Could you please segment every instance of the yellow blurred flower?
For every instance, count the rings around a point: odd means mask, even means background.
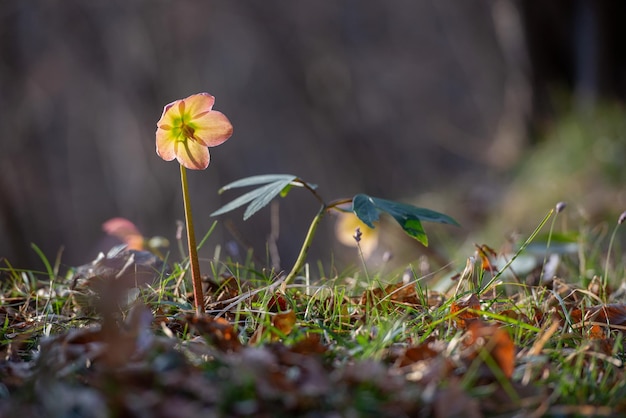
[[[335,234],[338,241],[346,246],[357,247],[357,239],[364,257],[368,258],[376,248],[378,244],[378,230],[371,228],[364,223],[353,213],[341,212],[335,224]]]

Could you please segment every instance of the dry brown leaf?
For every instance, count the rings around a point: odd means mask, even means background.
[[[363,293],[358,303],[362,306],[367,304],[374,305],[384,300],[404,305],[421,306],[421,302],[417,294],[414,283],[401,283],[390,284],[383,289],[379,288],[367,290]]]
[[[533,320],[535,321],[535,325],[541,327],[544,323],[545,319],[551,315],[546,315],[542,310],[537,307],[533,307]]]
[[[217,309],[221,306],[225,306],[235,298],[241,295],[242,291],[248,290],[248,286],[244,283],[239,282],[234,276],[225,276],[218,279],[210,277],[203,277],[203,292],[205,296],[205,305],[211,307],[211,309]]]
[[[544,303],[544,310],[547,311],[552,307],[562,308],[563,304],[568,309],[576,308],[580,303],[582,299],[580,289],[575,286],[560,279],[555,278],[552,283],[552,289],[554,293],[548,297]]]
[[[291,333],[296,322],[296,315],[284,294],[277,292],[276,294],[272,295],[267,305],[271,316],[270,321],[273,328],[269,330],[271,339],[273,342],[279,339],[283,336]],[[261,320],[261,323],[255,331],[250,340],[251,345],[257,344],[266,331],[266,328]]]
[[[609,304],[607,305],[600,305],[589,307],[585,309],[575,309],[570,313],[570,317],[574,323],[574,328],[585,328],[588,338],[594,342],[597,349],[608,355],[612,355],[614,343],[614,341],[610,336],[609,329],[619,330],[623,333],[626,333],[626,305],[622,304]]]
[[[242,347],[238,337],[238,333],[230,322],[223,318],[215,318],[211,316],[205,315],[199,317],[193,314],[189,314],[183,319],[186,323],[222,351],[226,352],[233,351],[238,351]]]
[[[289,310],[289,311],[278,313],[272,316],[271,321],[273,326],[283,334],[286,335],[290,334],[296,322],[296,315],[293,310]]]
[[[428,343],[423,343],[419,345],[406,348],[402,354],[399,357],[397,361],[398,366],[401,367],[407,366],[411,364],[433,358],[439,355],[439,352],[430,347]]]
[[[622,304],[610,304],[606,305],[595,307],[590,311],[589,317],[593,317],[593,320],[596,321],[606,323],[612,326],[615,325],[623,326],[626,325],[626,305]],[[597,316],[593,313],[594,309],[597,313]]]
[[[307,334],[305,338],[297,342],[291,347],[291,351],[295,353],[304,355],[321,354],[327,352],[328,348],[321,343],[321,338],[319,334]]]
[[[593,306],[583,309],[578,308],[571,311],[570,313],[570,317],[575,324],[586,325],[592,325],[607,326],[624,331],[626,331],[626,304],[608,304],[606,305],[601,305]]]
[[[296,316],[294,310],[289,310],[289,311],[271,314],[271,322],[273,329],[269,329],[270,336],[272,341],[277,341],[284,335],[291,333],[296,322]],[[249,343],[254,345],[260,342],[262,337],[266,331],[266,327],[261,323],[251,337]],[[276,332],[274,329],[278,330],[280,332]]]
[[[268,303],[268,309],[272,312],[284,312],[290,310],[290,305],[288,301],[284,295],[280,293],[277,293],[271,297]]]
[[[497,272],[497,270],[493,264],[497,257],[497,253],[493,249],[488,246],[484,244],[482,245],[474,244],[476,248],[476,251],[481,260],[481,267],[483,271],[488,271],[493,274]]]
[[[385,288],[385,293],[390,296],[390,299],[395,302],[417,306],[420,305],[420,301],[418,297],[414,283],[398,283],[390,285]]]
[[[364,305],[371,306],[375,305],[380,302],[380,300],[386,296],[386,294],[383,289],[379,288],[371,289],[365,290],[361,296],[360,300],[358,302],[359,305]]]
[[[468,347],[474,347],[474,354],[469,357],[473,357],[477,354],[479,350],[486,350],[491,355],[507,378],[511,378],[514,370],[515,362],[515,346],[508,332],[503,328],[497,325],[489,325],[479,321],[474,321],[469,326],[466,343]]]
[[[450,312],[458,326],[465,329],[471,322],[476,321],[480,316],[476,313],[468,311],[471,310],[480,310],[480,302],[476,294],[472,293],[460,298],[451,304],[450,308]]]
[[[603,329],[603,328],[598,325],[592,325],[589,330],[588,334],[590,339],[595,340],[602,340],[606,339],[606,335]]]

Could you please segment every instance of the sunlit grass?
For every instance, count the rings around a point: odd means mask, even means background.
[[[205,266],[205,298],[206,324],[194,325],[192,318],[194,311],[186,257],[178,261],[172,254],[165,254],[167,267],[154,272],[157,280],[143,287],[130,289],[129,296],[109,313],[121,324],[127,323],[135,306],[146,305],[154,317],[152,333],[171,342],[183,356],[178,360],[168,356],[168,362],[188,361],[202,369],[206,379],[223,379],[222,397],[214,407],[228,415],[258,402],[258,376],[255,371],[243,372],[229,360],[224,347],[255,347],[315,347],[312,337],[324,348],[322,360],[330,376],[342,376],[351,365],[374,362],[407,382],[406,391],[444,391],[458,385],[470,399],[483,400],[505,395],[511,404],[500,411],[524,408],[528,411],[582,405],[623,409],[626,386],[622,362],[625,358],[621,318],[605,317],[607,324],[599,334],[575,316],[611,300],[625,269],[618,258],[612,259],[605,240],[614,241],[615,231],[609,236],[606,228],[583,228],[574,232],[579,252],[562,252],[554,280],[544,278],[552,251],[561,252],[561,231],[551,210],[531,235],[518,246],[496,273],[486,269],[478,254],[474,263],[446,292],[432,290],[437,281],[450,279],[443,269],[421,278],[413,265],[391,274],[369,270],[365,263],[333,276],[322,270],[314,276],[310,265],[281,293],[279,288],[284,275],[256,264],[250,252],[241,263],[224,256],[220,247],[215,248],[212,259],[202,260]],[[14,362],[32,362],[40,356],[42,339],[63,335],[74,329],[99,327],[103,313],[87,309],[76,298],[71,270],[62,273],[60,254],[52,262],[34,245],[44,267],[40,270],[15,269],[7,260],[2,268],[2,300],[0,334],[4,356]],[[373,382],[338,389],[337,398],[306,406],[318,411],[348,410],[347,401],[355,411],[385,411],[390,395]],[[508,377],[502,366],[502,354],[497,351],[495,335],[507,335],[514,347],[512,376]],[[533,271],[507,273],[517,257],[526,256],[528,247],[543,248]],[[467,342],[473,332],[486,332],[481,350]],[[452,309],[472,294],[477,297],[478,307]],[[430,373],[441,373],[437,379],[422,388],[412,385]],[[218,332],[212,326],[232,326],[234,343],[223,340],[228,327]],[[363,373],[373,379],[377,372],[372,365]],[[470,331],[474,319],[482,324],[478,331]],[[425,405],[430,405],[426,392],[421,392]],[[547,236],[539,233],[548,224]],[[278,400],[274,407],[285,408]],[[200,243],[206,243],[210,230]],[[289,375],[288,369],[276,369]]]

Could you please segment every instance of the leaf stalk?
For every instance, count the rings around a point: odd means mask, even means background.
[[[281,285],[281,291],[285,292],[287,284],[293,280],[305,264],[310,247],[318,226],[325,214],[328,208],[327,204],[322,204],[316,215],[313,219],[306,236],[297,259],[294,265],[284,281]]]

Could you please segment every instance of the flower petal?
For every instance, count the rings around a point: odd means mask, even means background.
[[[179,163],[188,169],[199,170],[203,170],[208,167],[210,160],[210,155],[208,149],[203,145],[191,140],[187,140],[183,141],[177,141],[175,146],[176,158]]]
[[[183,101],[177,100],[165,106],[161,117],[157,123],[157,127],[171,127],[178,126],[181,116],[179,109],[180,103]]]
[[[225,115],[218,111],[211,111],[191,120],[194,128],[194,139],[208,147],[213,147],[221,144],[231,137],[233,130],[233,126]]]
[[[185,113],[191,117],[187,120],[191,120],[203,113],[210,112],[215,102],[215,97],[207,93],[199,93],[188,97],[182,100],[185,105]]]
[[[166,161],[170,161],[176,158],[176,149],[177,138],[173,136],[171,129],[166,129],[158,128],[156,132],[156,152],[162,159]]]

